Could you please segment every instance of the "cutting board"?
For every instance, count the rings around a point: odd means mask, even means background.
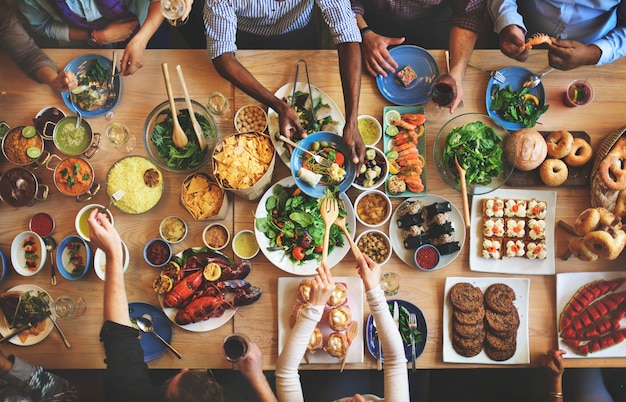
[[[545,185],[541,179],[539,173],[539,167],[531,171],[522,171],[514,169],[507,183],[507,185],[515,187],[538,186]],[[591,170],[593,163],[593,156],[586,164],[580,167],[572,167],[568,165],[568,178],[562,186],[589,186]],[[590,143],[590,137],[585,131],[569,131],[576,138],[583,138],[586,142]],[[539,131],[545,138],[553,131]]]

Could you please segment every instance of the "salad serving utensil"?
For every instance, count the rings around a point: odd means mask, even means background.
[[[455,164],[459,174],[459,178],[461,187],[461,191],[463,199],[463,209],[465,224],[468,229],[470,226],[470,221],[469,202],[467,192],[466,174],[466,170],[462,167],[458,161],[458,158],[455,152]]]
[[[353,320],[354,321],[351,321],[346,330],[346,337],[348,341],[348,349],[345,353],[342,360],[341,365],[340,372],[343,372],[347,358],[349,348],[358,333],[358,322]]]
[[[416,370],[416,361],[415,340],[414,333],[417,329],[417,318],[415,313],[410,313],[409,318],[409,324],[411,344],[412,366],[412,371],[415,372]]]
[[[335,222],[338,216],[338,204],[337,200],[333,197],[328,196],[323,198],[320,207],[320,213],[325,225],[324,239],[323,246],[321,262],[322,266],[326,264],[328,254],[329,238],[331,225]]]
[[[200,147],[203,151],[206,149],[207,145],[203,132],[202,128],[196,118],[188,91],[185,79],[180,65],[177,65],[176,67],[184,94],[186,103],[188,108],[192,125]]]
[[[292,146],[312,156],[316,162],[322,166],[329,168],[332,166],[333,162],[326,158],[313,152],[308,150],[285,136],[277,132],[276,135],[276,139],[279,139]]]
[[[348,231],[346,225],[346,217],[340,216],[335,220],[334,224],[338,226],[343,232],[348,240],[352,251],[357,262],[361,259],[362,253],[352,238],[351,234]]]
[[[173,122],[172,136],[172,140],[174,144],[177,148],[182,148],[188,143],[188,139],[178,120],[177,115],[175,103],[170,80],[169,72],[167,63],[162,63],[162,69],[171,113]]]

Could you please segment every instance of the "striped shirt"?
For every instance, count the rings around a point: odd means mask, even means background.
[[[319,7],[326,23],[329,27],[334,43],[360,42],[361,38],[349,0],[286,0],[282,1],[270,0],[206,0],[204,10],[204,22],[207,35],[207,48],[209,56],[213,59],[225,53],[236,51],[236,35],[237,29],[250,34],[267,37],[277,36],[303,28],[310,22],[315,4]]]
[[[410,21],[429,15],[430,10],[445,3],[451,4],[453,12],[450,22],[452,26],[459,27],[474,32],[479,32],[482,28],[484,17],[486,0],[351,0],[352,8],[355,13],[363,16],[365,20],[378,18],[391,19],[399,21]]]

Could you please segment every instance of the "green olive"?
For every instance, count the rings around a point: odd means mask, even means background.
[[[323,148],[325,148],[329,146],[329,143],[326,141],[320,141],[320,146]]]
[[[311,150],[313,151],[317,151],[320,147],[320,142],[318,141],[314,141],[311,145]]]

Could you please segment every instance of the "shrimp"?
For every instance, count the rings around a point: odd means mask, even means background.
[[[416,125],[408,123],[408,122],[401,120],[391,120],[391,123],[396,126],[400,128],[403,128],[414,132],[417,127]]]
[[[536,45],[547,43],[547,44],[551,44],[552,42],[551,38],[547,35],[542,33],[536,33],[530,38],[528,40],[525,44],[525,48],[528,49]]]

